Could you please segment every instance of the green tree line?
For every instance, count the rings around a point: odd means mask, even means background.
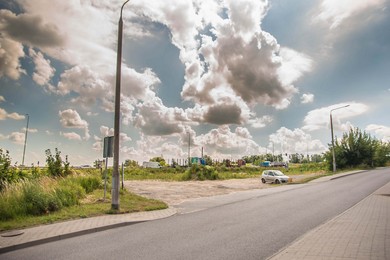
[[[337,168],[341,169],[357,167],[377,167],[386,166],[390,159],[390,143],[381,141],[374,138],[364,131],[362,131],[358,128],[350,130],[348,133],[344,133],[341,140],[336,140],[334,148]],[[331,171],[333,163],[332,152],[332,145],[329,143],[329,150],[325,154],[326,161],[328,162],[328,166]]]

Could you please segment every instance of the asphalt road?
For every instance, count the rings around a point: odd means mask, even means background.
[[[377,189],[390,181],[390,169],[381,169],[357,174],[325,182],[302,185],[291,185],[269,189],[273,191],[248,194],[237,193],[228,199],[222,199],[220,203],[208,203],[206,207],[190,206],[198,210],[191,213],[181,214],[165,219],[147,222],[54,242],[7,253],[0,256],[1,259],[266,259],[283,248],[308,231],[343,212],[370,194]],[[199,205],[203,205],[205,201],[199,201]],[[181,212],[190,212],[187,208]]]

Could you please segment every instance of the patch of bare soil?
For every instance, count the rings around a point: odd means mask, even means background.
[[[145,197],[156,199],[163,201],[170,206],[178,205],[184,201],[202,197],[206,197],[231,193],[234,192],[247,190],[269,188],[273,186],[270,184],[263,184],[259,178],[251,178],[247,179],[212,180],[200,181],[190,181],[176,182],[152,180],[144,181],[125,181],[125,187],[132,192]],[[299,182],[297,181],[316,175],[314,174],[306,175],[300,175],[292,176],[292,182]]]

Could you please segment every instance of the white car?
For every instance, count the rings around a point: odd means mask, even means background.
[[[289,176],[284,175],[281,171],[277,170],[266,170],[264,171],[263,171],[261,179],[262,183],[270,182],[273,183],[278,184],[282,183],[286,183],[290,180]]]

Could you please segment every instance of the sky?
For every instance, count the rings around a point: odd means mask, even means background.
[[[210,155],[213,159],[238,159],[244,156],[267,153],[300,154],[320,154],[326,151],[331,141],[330,115],[332,111],[335,138],[339,138],[350,129],[356,127],[385,142],[390,142],[390,0],[184,0],[150,1],[130,0],[123,9],[123,44],[121,90],[120,162],[127,160],[146,161],[158,155],[169,161],[187,158],[189,143],[191,156]],[[81,0],[0,0],[0,148],[9,151],[13,163],[21,164],[25,147],[25,165],[45,165],[45,150],[58,148],[64,158],[66,154],[71,165],[93,164],[95,160],[103,159],[103,138],[113,135],[118,22],[123,1]]]

